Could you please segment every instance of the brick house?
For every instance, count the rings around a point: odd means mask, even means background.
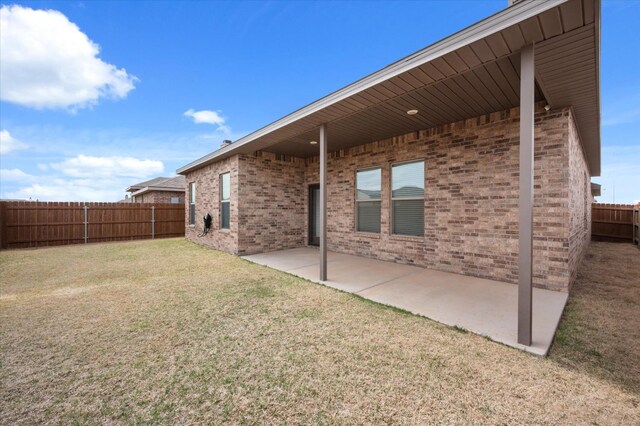
[[[320,280],[327,280],[327,250],[519,284],[518,341],[527,345],[527,321],[531,321],[531,286],[568,293],[590,240],[592,194],[590,177],[600,175],[599,39],[601,3],[597,0],[522,0],[461,31],[353,83],[177,170],[187,182],[186,238],[237,255],[276,251],[310,245],[320,245]],[[214,220],[210,231],[202,237],[202,216],[210,212]]]
[[[179,204],[184,203],[185,187],[185,177],[180,175],[175,177],[159,177],[132,185],[125,190],[130,194],[128,201],[136,203],[164,203]]]

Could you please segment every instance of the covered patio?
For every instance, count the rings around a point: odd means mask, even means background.
[[[331,273],[327,280],[319,280],[320,253],[317,248],[305,247],[245,256],[244,259],[276,269],[343,291],[351,293],[376,302],[405,310],[451,326],[456,326],[515,348],[543,356],[548,353],[568,296],[564,293],[534,288],[532,302],[535,313],[532,323],[532,340],[530,346],[518,343],[516,330],[518,288],[512,284],[407,265],[333,252],[328,252],[327,261]]]
[[[178,170],[194,181],[198,174],[233,172],[234,166],[239,181],[231,196],[246,201],[231,214],[243,218],[220,236],[217,247],[245,255],[246,259],[490,337],[499,342],[542,355],[548,352],[568,294],[533,288],[535,278],[541,287],[551,288],[549,277],[555,274],[567,282],[561,288],[567,292],[583,247],[570,247],[567,231],[578,223],[588,225],[587,207],[578,220],[569,221],[570,210],[583,206],[568,195],[600,171],[599,59],[600,5],[598,0],[525,0],[512,6],[322,98]],[[373,192],[379,201],[375,237],[363,235],[351,219],[357,210],[354,203],[356,172],[377,167],[381,186]],[[413,200],[394,187],[391,169],[415,159],[430,176],[415,174],[422,182],[409,188],[420,193]],[[332,252],[328,249],[370,256],[376,249],[380,259],[403,259],[404,263],[432,262],[423,266],[458,263],[466,256],[476,262],[462,275]],[[424,200],[417,216],[420,230],[395,232],[392,208],[406,206],[402,197],[409,201]],[[534,133],[537,122],[536,109],[570,119],[562,128]],[[516,276],[502,276],[508,283],[477,278],[476,269],[486,265],[492,270],[516,269]],[[551,167],[549,162],[572,156],[581,168],[570,183],[566,164]],[[479,127],[499,118],[502,123],[477,130],[486,134],[457,132],[457,138],[449,139],[457,123],[466,128]],[[534,273],[534,251],[545,254],[546,270]],[[308,244],[319,244],[319,248],[301,247],[304,219],[309,230]],[[318,193],[313,209],[304,197],[307,188]],[[507,150],[518,159],[515,164],[504,163]],[[515,133],[511,127],[511,114],[519,116]],[[437,254],[448,250],[450,258],[442,260]],[[551,151],[565,146],[567,151],[556,155]],[[534,224],[534,207],[537,203],[538,213]],[[534,245],[534,226],[539,229]],[[263,160],[263,151],[273,156]],[[539,188],[534,204],[534,187]],[[499,181],[497,175],[509,173]]]

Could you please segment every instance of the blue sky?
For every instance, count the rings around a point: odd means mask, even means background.
[[[222,139],[235,139],[505,7],[507,0],[489,1],[337,2],[73,2],[2,2],[3,7],[0,129],[2,138],[0,193],[1,198],[115,201],[123,197],[126,185],[158,175],[173,176],[175,169],[219,147]],[[613,202],[614,185],[616,203],[640,201],[640,142],[640,81],[632,71],[640,68],[640,53],[636,43],[640,1],[603,1],[602,54],[601,60],[603,176],[594,180],[603,184],[602,202]],[[84,81],[65,77],[77,75],[81,69]]]

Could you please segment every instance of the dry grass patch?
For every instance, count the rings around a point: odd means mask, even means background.
[[[180,240],[164,240],[1,252],[0,337],[1,356],[0,422],[4,424],[48,422],[53,423],[248,423],[359,424],[382,423],[503,423],[558,424],[567,423],[634,424],[639,420],[638,393],[589,370],[533,356],[439,324],[324,287]]]
[[[593,374],[623,386],[637,395],[640,394],[640,250],[631,244],[598,242],[592,242],[585,260],[581,266],[576,284],[573,288],[549,358],[565,366],[588,371]]]

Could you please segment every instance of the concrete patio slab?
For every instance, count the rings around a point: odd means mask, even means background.
[[[568,296],[564,293],[540,289],[533,289],[533,339],[531,347],[517,344],[517,286],[512,284],[372,259],[331,252],[328,256],[328,281],[319,281],[319,251],[311,246],[295,249],[245,256],[244,259],[286,272],[344,291],[350,292],[379,303],[400,308],[451,326],[457,326],[510,346],[538,355],[546,355],[550,347]]]

